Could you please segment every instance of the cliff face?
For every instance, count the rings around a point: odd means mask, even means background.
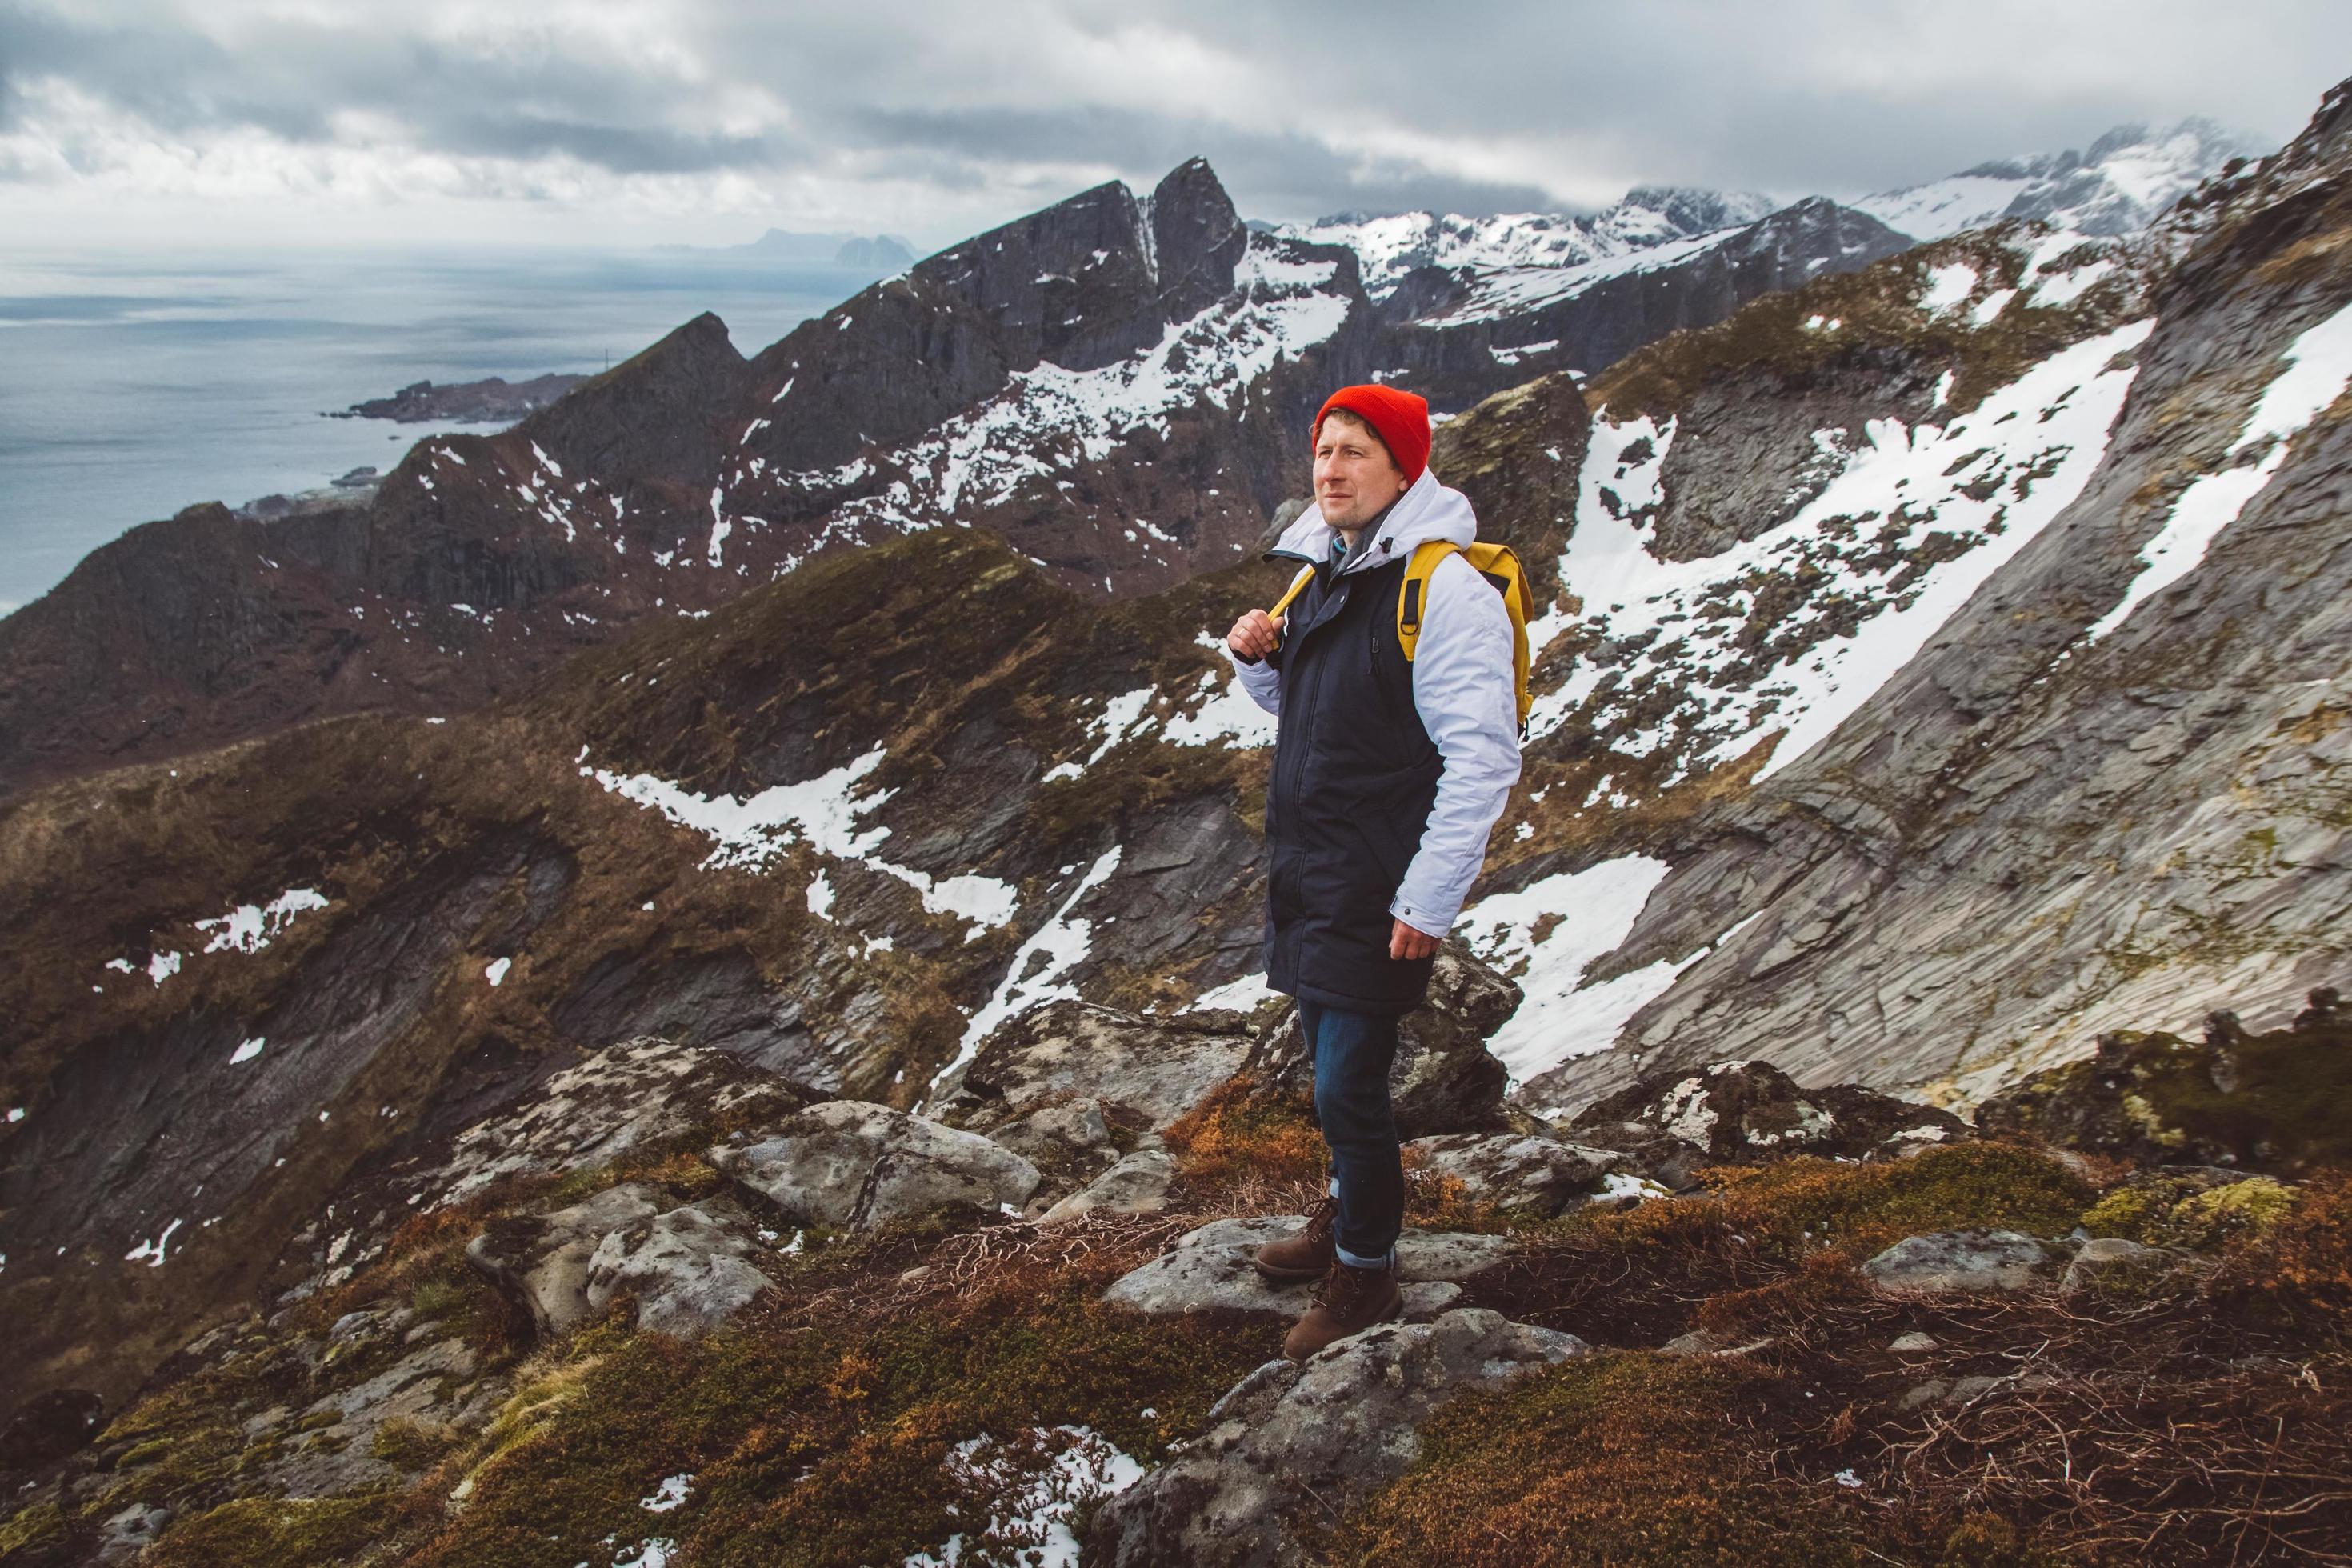
[[[2203,194],[2131,255],[2073,257],[2074,279],[2097,274],[2072,309],[2125,323],[2084,342],[2106,365],[2035,417],[2056,428],[2101,384],[2128,386],[2079,492],[1948,616],[1908,661],[1833,731],[1781,740],[1764,786],[1705,819],[1601,976],[1696,960],[1624,1032],[1622,1052],[1563,1069],[1546,1088],[1572,1101],[1629,1069],[1766,1051],[1803,1077],[1862,1077],[1968,1102],[2037,1067],[2084,1054],[2095,1034],[2129,1022],[2184,1029],[2226,997],[2257,1023],[2283,1017],[2345,963],[2345,824],[2334,782],[2346,759],[2337,683],[2352,647],[2336,583],[2347,560],[2341,395],[2352,372],[2352,274],[2336,262],[2352,213],[2340,197],[2347,115],[2340,96],[2282,153]],[[2137,268],[2145,283],[2100,303]],[[1715,485],[1692,472],[1684,495]]]

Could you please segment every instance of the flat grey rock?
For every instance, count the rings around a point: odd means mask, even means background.
[[[2149,1247],[2121,1237],[2103,1237],[2084,1242],[2071,1260],[2060,1283],[2061,1293],[2071,1296],[2125,1290],[2152,1283],[2179,1266],[2182,1255],[2168,1248]]]
[[[1038,1108],[982,1129],[992,1141],[1041,1165],[1088,1155],[1106,1160],[1116,1154],[1102,1100],[1086,1098]]]
[[[1500,1386],[1531,1371],[1590,1352],[1591,1347],[1572,1335],[1511,1321],[1491,1310],[1459,1308],[1426,1322],[1388,1323],[1336,1343],[1302,1363],[1276,1360],[1250,1373],[1211,1409],[1206,1433],[1165,1464],[1104,1504],[1085,1542],[1088,1562],[1129,1565],[1176,1563],[1240,1568],[1295,1561],[1300,1549],[1295,1521],[1328,1521],[1328,1510],[1342,1510],[1409,1468],[1420,1452],[1416,1429],[1436,1408],[1464,1393]]]
[[[467,1261],[529,1310],[540,1335],[562,1333],[585,1321],[590,1314],[586,1290],[590,1262],[607,1233],[656,1215],[667,1199],[661,1190],[641,1184],[622,1184],[567,1207],[541,1215],[507,1215],[495,1220],[467,1247]]]
[[[971,1062],[942,1083],[933,1110],[952,1121],[982,1125],[991,1115],[1055,1094],[1066,1094],[1127,1108],[1154,1131],[1162,1131],[1238,1070],[1254,1044],[1252,1037],[1213,1027],[1220,1016],[1150,1017],[1075,1000],[1056,1000],[1023,1012],[992,1032]]]
[[[1606,1177],[1633,1168],[1626,1154],[1540,1136],[1512,1133],[1458,1133],[1423,1138],[1405,1146],[1419,1153],[1424,1168],[1461,1181],[1466,1196],[1505,1207],[1526,1209],[1550,1217],[1601,1191]]]
[[[962,1204],[990,1210],[1026,1204],[1042,1179],[1034,1163],[986,1138],[866,1101],[830,1101],[782,1119],[772,1136],[745,1147],[717,1147],[709,1156],[718,1168],[799,1222],[864,1230]]]
[[[1066,1223],[1088,1214],[1152,1214],[1168,1207],[1170,1191],[1178,1175],[1174,1159],[1162,1149],[1146,1148],[1130,1152],[1081,1190],[1064,1198],[1043,1215],[1037,1223],[1045,1227]]]
[[[788,1113],[806,1101],[807,1094],[726,1054],[647,1037],[606,1047],[549,1078],[532,1100],[465,1129],[455,1139],[447,1161],[417,1175],[417,1186],[441,1194],[436,1203],[461,1198],[504,1176],[569,1172],[610,1163],[632,1150],[683,1134],[719,1117]]]
[[[635,1297],[637,1327],[686,1338],[696,1337],[726,1321],[767,1287],[768,1279],[748,1260],[758,1253],[749,1219],[720,1201],[703,1206],[680,1206],[662,1215],[636,1221],[604,1236],[590,1261],[583,1293],[590,1314],[600,1314],[620,1295]]]
[[[2013,1231],[1965,1229],[1909,1237],[1866,1261],[1862,1271],[1885,1289],[1909,1293],[1934,1294],[2022,1289],[2030,1288],[2048,1260],[2042,1246],[2032,1237]]]
[[[1294,1316],[1304,1310],[1312,1289],[1311,1280],[1277,1287],[1258,1274],[1252,1264],[1259,1246],[1295,1233],[1305,1221],[1300,1215],[1219,1220],[1185,1235],[1168,1251],[1113,1282],[1102,1299],[1153,1315],[1173,1315],[1210,1310],[1265,1311]],[[1420,1284],[1459,1281],[1499,1261],[1510,1249],[1507,1237],[1407,1230],[1401,1235],[1397,1247],[1401,1282],[1408,1292]]]

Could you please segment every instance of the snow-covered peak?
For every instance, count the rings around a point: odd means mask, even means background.
[[[1479,217],[1418,212],[1396,215],[1342,214],[1276,230],[1284,236],[1315,243],[1344,245],[1358,253],[1367,292],[1383,299],[1414,268],[1430,266],[1480,268],[1578,267],[1756,221],[1778,205],[1766,195],[1666,187],[1639,187],[1611,207],[1586,216],[1527,212]]]
[[[1985,163],[1947,178],[1869,196],[1853,205],[1895,228],[1924,242],[2009,218],[2038,218],[2083,234],[2114,237],[2136,233],[2234,157],[2259,156],[2264,150],[2253,140],[2207,119],[2192,118],[2163,125],[2128,124],[2111,130],[2081,153],[2073,151]]]

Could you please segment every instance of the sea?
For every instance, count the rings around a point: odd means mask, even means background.
[[[591,253],[545,248],[356,254],[317,252],[122,255],[7,249],[0,243],[0,616],[46,594],[88,553],[131,527],[209,500],[231,504],[320,488],[356,468],[392,468],[414,442],[441,430],[497,428],[322,416],[415,383],[595,372],[626,358],[706,310],[718,312],[747,356],[877,279],[873,271],[791,263],[724,251],[666,250]]]

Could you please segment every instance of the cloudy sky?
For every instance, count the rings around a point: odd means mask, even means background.
[[[1283,220],[1343,209],[1593,207],[1644,182],[1851,195],[1930,177],[1995,155],[2081,145],[2120,121],[2206,115],[2273,142],[2294,133],[2325,89],[2352,71],[2352,7],[2338,0],[1975,0],[1966,5],[1863,0],[1615,0],[1615,4],[1265,5],[1260,0],[926,0],[823,7],[678,0],[361,4],[354,0],[0,0],[0,245],[492,239],[625,245],[748,240],[768,226],[896,232],[935,246],[1113,176],[1144,184],[1191,154],[1207,154],[1246,215]]]

